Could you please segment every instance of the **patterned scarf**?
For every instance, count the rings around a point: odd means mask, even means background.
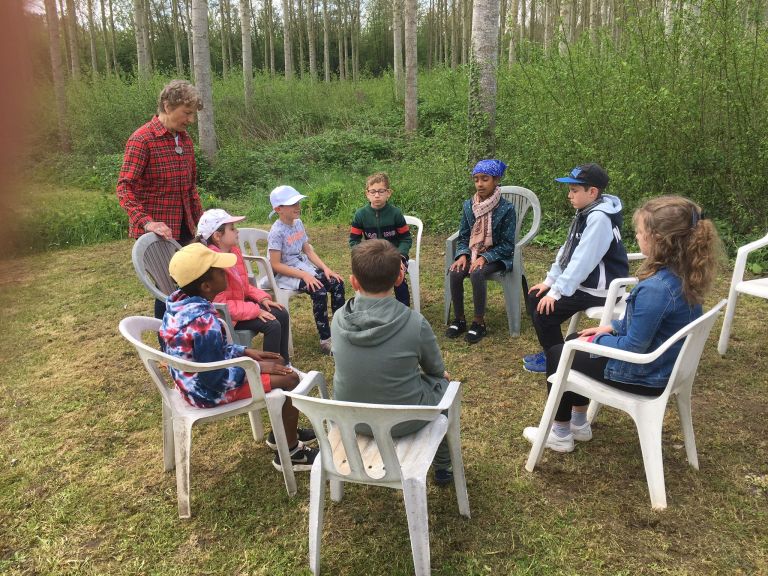
[[[496,187],[494,193],[484,201],[480,199],[477,193],[474,195],[472,203],[472,210],[476,219],[472,229],[469,244],[471,251],[471,261],[474,262],[479,253],[483,252],[493,246],[492,231],[492,213],[499,203],[501,196],[501,192],[500,187]]]

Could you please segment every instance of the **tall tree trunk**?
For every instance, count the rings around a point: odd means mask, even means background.
[[[304,13],[302,0],[295,0],[297,5],[294,7],[292,3],[292,12],[294,16],[292,19],[294,33],[298,39],[299,49],[298,70],[300,78],[303,78],[305,57],[304,38]]]
[[[232,12],[230,0],[222,0],[225,4],[225,15],[226,37],[230,71],[235,68],[233,44],[232,39],[233,35],[232,30],[233,30],[232,23]]]
[[[330,24],[327,4],[327,0],[323,0],[323,42],[324,64],[324,79],[326,83],[330,83],[330,41],[329,37],[330,31]]]
[[[89,31],[89,39],[91,60],[92,72],[93,76],[98,75],[98,60],[96,42],[96,29],[94,24],[93,11],[93,0],[87,0],[87,12]]]
[[[407,133],[412,134],[416,132],[418,125],[417,94],[417,4],[417,0],[405,0],[405,16],[404,20],[405,36],[405,129]]]
[[[451,25],[450,23],[451,31],[451,69],[454,70],[457,68],[459,59],[458,56],[458,48],[457,17],[458,17],[456,4],[458,0],[451,0]]]
[[[283,33],[284,55],[284,72],[286,80],[291,80],[293,77],[293,60],[292,45],[290,29],[290,0],[282,0],[283,16]]]
[[[497,82],[498,32],[499,7],[498,0],[475,0],[473,14],[472,39],[472,49],[470,58],[468,127],[467,140],[467,160],[470,165],[482,158],[494,156],[495,150],[495,121]]]
[[[180,40],[179,23],[179,15],[178,0],[172,0],[172,28],[177,75],[181,77],[184,73],[183,59]]]
[[[67,106],[64,74],[62,65],[59,24],[55,0],[45,0],[45,7],[48,32],[51,63],[57,114],[59,143],[59,147],[62,152],[69,152],[71,148],[69,133],[66,122],[67,116]]]
[[[137,48],[137,62],[139,78],[148,78],[151,72],[150,67],[150,61],[148,49],[145,43],[146,36],[145,31],[146,20],[144,16],[144,0],[134,0],[134,29]]]
[[[69,45],[71,72],[73,78],[79,77],[80,73],[80,65],[78,41],[77,30],[77,17],[74,0],[66,0],[67,11],[65,20],[67,28],[67,33]]]
[[[193,82],[195,81],[194,48],[193,33],[191,13],[191,6],[192,0],[186,0],[186,7],[185,11],[186,17],[187,39],[188,47],[188,56],[190,76]]]
[[[396,101],[401,101],[403,93],[403,31],[402,27],[403,21],[403,0],[393,0],[392,4],[393,20],[392,24],[393,34],[393,66],[395,89],[395,97]]]
[[[508,0],[500,0],[499,34],[498,47],[499,45],[499,53],[498,57],[499,61],[501,60],[506,43],[505,40],[505,35],[507,31],[506,23],[507,17],[507,4]]]
[[[339,78],[342,81],[346,80],[344,58],[345,60],[344,45],[344,36],[343,25],[341,17],[340,11],[337,11],[338,15],[338,43],[337,41],[338,49],[338,56]]]
[[[110,34],[112,53],[113,63],[113,67],[116,75],[119,75],[120,69],[117,58],[115,27],[114,22],[114,14],[113,9],[112,0],[109,0],[110,24]]]
[[[208,20],[208,9],[207,0],[190,0],[192,4],[192,32],[195,57],[194,61],[196,85],[202,95],[203,109],[199,111],[198,116],[199,144],[207,160],[212,163],[215,159],[217,142],[214,126],[214,113],[212,97],[212,89],[211,68]]]
[[[571,36],[570,30],[571,22],[571,11],[574,9],[572,4],[574,0],[560,0],[559,31],[560,40],[559,45],[559,52],[561,56],[565,56],[567,54]]]
[[[308,46],[309,58],[309,70],[311,81],[317,81],[318,77],[317,62],[317,52],[316,25],[316,13],[315,0],[307,0],[307,10],[306,19]]]
[[[146,48],[148,56],[150,74],[153,69],[155,60],[154,53],[154,45],[152,40],[156,37],[153,29],[154,25],[154,22],[151,16],[151,11],[150,0],[145,0],[144,5],[144,10],[143,14],[144,18],[144,25],[143,29],[144,37],[144,45]]]
[[[600,0],[591,0],[590,20],[589,23],[590,37],[593,44],[597,44],[598,39],[598,35],[597,33],[600,26],[600,15],[601,9],[600,4]]]
[[[510,66],[516,62],[517,58],[518,26],[518,13],[520,6],[520,0],[512,0],[512,12],[509,21],[509,35],[508,58],[508,62]]]
[[[110,75],[112,66],[109,47],[108,31],[107,24],[104,0],[99,0],[102,32],[102,37],[105,60],[105,69],[106,75]]]
[[[253,96],[253,66],[252,57],[250,9],[249,0],[239,0],[241,26],[242,56],[242,69],[244,85],[244,98],[246,110],[250,108],[251,103]]]
[[[360,0],[353,0],[352,27],[350,35],[352,59],[352,71],[353,81],[356,82],[359,80],[359,52],[360,30],[360,22],[361,18],[360,11]]]
[[[222,76],[225,77],[229,75],[229,60],[227,52],[226,27],[225,8],[225,4],[223,0],[219,0],[219,10],[220,32],[221,53],[222,65]]]

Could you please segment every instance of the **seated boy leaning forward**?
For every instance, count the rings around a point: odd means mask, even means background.
[[[234,266],[237,260],[235,254],[215,252],[199,243],[194,243],[184,247],[173,256],[169,264],[170,275],[180,287],[169,296],[159,335],[166,353],[190,361],[207,363],[246,356],[258,361],[261,372],[261,383],[266,393],[275,388],[292,389],[300,382],[297,373],[285,365],[279,354],[272,352],[263,352],[233,344],[227,344],[212,299],[227,288],[227,279],[225,269]],[[170,368],[171,375],[182,397],[192,406],[207,408],[252,397],[244,369],[239,366],[197,373],[191,373]],[[303,444],[316,439],[312,429],[297,429],[298,413],[287,398],[282,411],[285,430],[294,470],[309,470],[318,451]],[[277,449],[274,433],[270,432],[266,443],[273,451]],[[276,469],[283,471],[277,452],[272,462]]]
[[[561,246],[545,280],[531,287],[528,296],[528,306],[542,351],[523,357],[524,369],[531,372],[546,372],[546,351],[564,341],[560,325],[576,313],[591,307],[604,305],[610,283],[615,279],[627,276],[629,270],[626,250],[621,239],[622,215],[622,204],[618,197],[602,193],[609,183],[608,175],[599,164],[590,163],[575,167],[568,176],[555,180],[569,185],[568,198],[576,212],[569,229],[565,244]]]
[[[390,186],[389,176],[383,172],[378,172],[368,177],[366,183],[366,196],[369,203],[355,212],[350,229],[349,244],[352,249],[364,239],[385,239],[398,249],[402,260],[402,264],[407,272],[410,249],[412,245],[412,239],[409,228],[400,209],[388,202],[392,193]],[[406,306],[410,306],[410,296],[405,278],[402,283],[394,288],[395,298]]]
[[[404,274],[398,250],[385,240],[376,239],[364,242],[353,249],[351,259],[352,274],[350,280],[358,295],[347,302],[333,317],[332,327],[335,368],[333,393],[336,400],[368,403],[414,405],[437,405],[445,393],[449,376],[445,368],[435,336],[429,324],[421,314],[398,303],[392,295],[393,287],[403,279]],[[443,440],[434,458],[435,480],[438,485],[446,485],[453,480],[447,443]],[[397,424],[393,429],[393,437],[399,437],[413,433],[427,425],[422,420]]]

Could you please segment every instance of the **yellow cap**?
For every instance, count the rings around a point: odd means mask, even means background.
[[[216,252],[198,242],[193,242],[175,253],[169,263],[169,273],[180,287],[186,286],[203,275],[212,267],[221,268],[229,268],[235,266],[237,260],[235,254]]]

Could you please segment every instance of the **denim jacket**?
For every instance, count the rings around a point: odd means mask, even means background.
[[[684,297],[681,279],[673,272],[666,268],[661,268],[656,274],[638,283],[628,297],[626,313],[623,319],[614,321],[613,325],[616,335],[602,334],[593,341],[601,345],[639,353],[647,353],[652,352],[677,331],[702,315],[702,305],[689,305]],[[637,364],[611,359],[607,363],[604,374],[606,378],[619,382],[662,388],[666,386],[682,345],[681,340],[650,364]]]
[[[493,246],[487,251],[480,254],[488,263],[500,261],[504,264],[504,272],[512,270],[514,257],[516,226],[516,212],[514,206],[502,197],[492,213],[491,221]],[[463,255],[471,256],[469,244],[472,228],[476,219],[472,210],[472,198],[464,201],[463,205],[459,232],[454,260]]]

